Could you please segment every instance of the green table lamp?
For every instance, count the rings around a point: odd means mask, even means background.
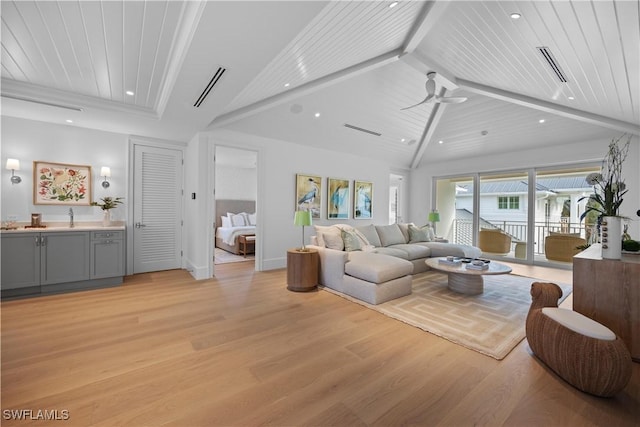
[[[428,215],[428,221],[431,222],[434,230],[434,234],[436,231],[436,223],[440,221],[440,216],[438,211],[434,209]]]
[[[299,251],[306,252],[306,248],[304,242],[304,227],[312,225],[312,217],[310,211],[295,211],[294,225],[298,226],[302,226],[302,247]]]

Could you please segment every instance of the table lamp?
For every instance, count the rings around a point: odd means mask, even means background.
[[[434,230],[434,234],[436,231],[436,222],[438,222],[440,221],[440,217],[439,212],[435,209],[428,214],[428,221],[431,222]]]
[[[302,248],[299,250],[302,252],[307,252],[304,242],[304,227],[312,225],[312,219],[310,211],[296,211],[294,219],[294,225],[298,226],[302,226]]]

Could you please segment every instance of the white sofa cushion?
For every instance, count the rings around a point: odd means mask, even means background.
[[[379,254],[359,251],[349,252],[349,260],[345,265],[345,273],[351,276],[373,283],[381,283],[401,277],[412,274],[413,268],[413,264],[409,261],[394,257],[386,256]]]
[[[543,307],[541,313],[569,329],[582,335],[596,339],[612,341],[616,339],[616,335],[607,327],[577,312],[567,309],[552,307]]]
[[[374,225],[363,226],[355,227],[355,229],[365,236],[370,245],[377,247],[383,246]]]
[[[327,248],[341,251],[345,249],[344,243],[341,235],[340,229],[336,232],[330,231],[326,231],[318,234],[321,235],[325,245]]]
[[[402,259],[409,260],[409,255],[406,251],[392,247],[379,247],[374,249],[372,252],[378,254],[387,255]]]
[[[408,256],[407,259],[412,260],[426,258],[430,257],[431,253],[431,249],[425,246],[413,244],[401,244],[395,245],[383,249],[397,249],[406,252]]]
[[[396,224],[390,224],[392,225],[378,226],[374,226],[377,232],[381,242],[382,246],[388,246],[407,243],[398,225]]]

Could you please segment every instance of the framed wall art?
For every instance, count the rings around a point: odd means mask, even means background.
[[[350,198],[349,191],[349,180],[331,178],[327,178],[327,219],[349,219],[349,202]]]
[[[362,181],[355,180],[354,183],[354,208],[353,219],[372,219],[372,206],[373,186],[372,182]]]
[[[321,212],[322,178],[318,176],[300,174],[296,174],[296,210],[306,210],[311,212],[312,218],[319,219],[321,216]]]
[[[65,164],[40,161],[34,161],[33,166],[34,175],[33,184],[33,194],[34,204],[39,205],[65,205],[74,206],[91,205],[92,185],[91,166]]]

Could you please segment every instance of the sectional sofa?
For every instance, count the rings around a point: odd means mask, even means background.
[[[380,226],[370,225],[355,227],[345,224],[337,224],[330,226],[315,226],[316,235],[312,237],[310,247],[318,251],[320,260],[320,284],[371,304],[378,304],[410,294],[412,275],[429,270],[425,262],[426,258],[452,256],[477,258],[483,253],[479,248],[468,245],[452,244],[435,238],[433,231],[428,228],[420,228],[412,224],[396,224]]]

